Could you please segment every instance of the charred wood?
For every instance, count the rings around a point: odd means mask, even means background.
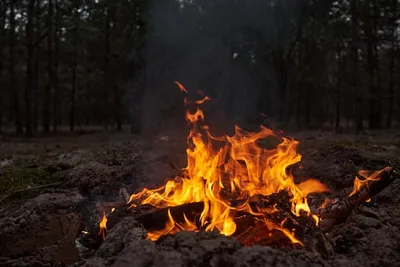
[[[379,180],[368,180],[359,191],[352,195],[342,200],[337,199],[331,202],[325,207],[319,209],[314,212],[322,219],[321,226],[321,230],[325,232],[330,231],[334,225],[343,222],[351,213],[357,206],[366,202],[373,197],[379,193],[394,181],[399,176],[399,172],[393,168],[387,167],[382,173]]]
[[[289,247],[287,246],[293,247],[294,245],[290,240],[283,232],[276,229],[269,229],[263,222],[259,222],[247,228],[246,230],[236,237],[242,245],[246,246],[258,244],[259,245],[263,245],[279,247]]]

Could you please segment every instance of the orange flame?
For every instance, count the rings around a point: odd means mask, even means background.
[[[391,169],[390,167],[387,167],[379,171],[375,171],[373,172],[365,170],[360,170],[358,173],[358,175],[365,179],[361,179],[356,176],[354,180],[354,184],[352,192],[348,195],[351,196],[355,194],[361,190],[368,181],[376,181],[380,180],[380,175],[381,177],[382,172],[386,171],[388,168]],[[368,202],[371,200],[370,199],[366,201]]]
[[[158,240],[159,237],[168,234],[173,234],[179,231],[185,230],[190,231],[197,231],[197,227],[194,223],[189,221],[184,213],[184,217],[185,223],[183,224],[176,223],[171,214],[170,209],[168,209],[168,220],[164,228],[164,229],[157,231],[153,231],[148,233],[147,239],[154,241]]]
[[[105,211],[103,211],[103,215],[102,219],[99,224],[100,229],[99,234],[100,235],[102,236],[103,240],[105,240],[106,230],[107,232],[107,227],[106,225],[108,220],[107,219],[106,214],[105,216]]]
[[[202,104],[207,101],[212,100],[207,96],[206,95],[203,99],[195,101],[195,104],[199,104],[198,105]]]
[[[181,91],[181,92],[188,93],[187,91],[182,84],[177,81],[175,81],[175,83],[179,88]]]
[[[199,108],[193,113],[187,111],[186,118],[191,128],[188,138],[189,147],[186,151],[187,155],[187,167],[183,169],[188,175],[184,177],[177,177],[172,181],[167,181],[165,185],[155,189],[145,189],[138,193],[132,194],[129,201],[134,207],[135,203],[149,204],[161,208],[172,207],[188,203],[203,202],[205,207],[200,215],[200,224],[207,232],[216,230],[222,234],[229,236],[235,233],[236,227],[234,220],[235,212],[242,211],[254,214],[250,207],[249,200],[252,196],[259,195],[267,196],[282,191],[287,191],[291,198],[291,212],[297,216],[303,213],[313,218],[318,224],[318,217],[312,214],[307,201],[307,196],[312,193],[329,191],[327,187],[318,181],[311,179],[296,185],[292,174],[288,172],[288,167],[299,162],[302,158],[296,151],[299,143],[293,139],[285,138],[280,139],[273,131],[262,126],[259,132],[248,132],[236,126],[234,135],[216,138],[210,134],[208,126],[203,124],[204,118],[203,112]],[[163,230],[150,232],[147,237],[152,240],[156,240],[162,235],[182,230],[190,230],[197,229],[194,224],[185,219],[186,223],[179,226],[168,212],[169,219]],[[270,228],[279,229],[287,235],[293,243],[302,243],[295,238],[290,229],[285,229],[282,223],[276,225],[269,221],[265,224]],[[283,141],[274,149],[263,148],[260,141],[267,138],[276,138]],[[227,196],[227,191],[237,199],[244,200],[244,204],[239,207],[232,207],[231,202],[231,197]],[[224,142],[224,147],[217,149],[213,148],[212,141]],[[275,212],[277,209],[259,209],[258,215]],[[183,93],[188,91],[178,82],[175,82]],[[194,103],[200,104],[209,99],[205,98]]]

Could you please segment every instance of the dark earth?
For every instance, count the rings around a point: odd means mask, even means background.
[[[197,233],[181,232],[173,236],[168,236],[156,243],[145,239],[146,231],[132,218],[126,217],[108,232],[107,239],[97,251],[88,251],[77,244],[76,239],[80,232],[100,220],[96,203],[120,201],[119,188],[125,188],[132,193],[144,187],[153,187],[164,183],[171,172],[170,162],[179,167],[185,167],[185,137],[174,134],[140,137],[122,134],[88,134],[83,135],[56,137],[39,137],[30,141],[4,136],[0,144],[0,266],[132,266],[136,267],[153,266],[309,266],[400,266],[400,181],[397,180],[368,203],[356,209],[343,224],[338,225],[326,236],[332,247],[331,255],[291,248],[282,249],[258,246],[242,247],[237,240],[214,233],[206,232]],[[319,179],[331,188],[334,193],[329,197],[339,196],[353,185],[353,180],[358,170],[365,169],[377,170],[387,166],[400,167],[400,135],[395,132],[373,132],[356,135],[314,131],[293,134],[301,143],[299,151],[303,156],[300,168],[293,169],[297,178],[312,177]]]

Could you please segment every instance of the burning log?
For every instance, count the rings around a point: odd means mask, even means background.
[[[232,201],[232,206],[240,206],[244,203],[242,202],[248,201],[249,204],[251,208],[254,212],[256,212],[261,209],[270,208],[274,207],[275,206],[280,210],[284,210],[288,212],[290,212],[291,205],[290,204],[290,197],[286,191],[279,191],[281,192],[271,194],[266,196],[258,194],[251,196],[248,200],[236,200]]]
[[[309,223],[314,224],[309,217],[305,216],[299,219],[295,219],[288,206],[280,210],[273,213],[266,213],[262,216],[256,216],[243,211],[236,212],[234,220],[237,225],[236,233],[234,234],[243,245],[254,244],[261,244],[265,245],[275,243],[271,239],[272,234],[277,244],[286,245],[293,243],[293,240],[302,240],[305,235],[305,229],[312,226]],[[142,224],[144,228],[153,231],[157,231],[165,228],[165,223],[169,221],[169,213],[176,223],[180,224],[185,222],[185,218],[194,223],[198,230],[204,230],[206,226],[202,227],[199,218],[204,208],[204,202],[195,202],[172,207],[162,208],[157,208],[148,204],[132,207],[131,204],[111,203],[112,204],[119,204],[107,216],[107,231],[111,229],[125,216],[130,216]],[[256,195],[251,198],[249,203],[254,211],[258,211],[256,207],[267,208],[287,202],[288,196],[287,192],[282,192],[266,196]],[[91,249],[98,249],[104,240],[101,231],[100,222],[91,227],[88,232],[84,232],[78,240],[85,247]],[[285,228],[294,229],[292,233],[283,233],[279,226],[285,224]],[[231,203],[233,207],[243,205],[242,201],[236,201]],[[106,207],[111,208],[112,205],[104,204],[102,211]],[[288,238],[288,235],[292,235],[294,239]]]
[[[313,232],[317,229],[313,220],[307,216],[303,216],[296,218],[288,214],[282,214],[278,213],[277,216],[269,219],[255,217],[249,214],[245,215],[246,220],[241,217],[235,220],[239,225],[243,221],[247,222],[247,229],[238,230],[233,236],[237,238],[241,244],[245,246],[258,244],[259,245],[265,245],[279,247],[286,247],[307,246],[309,242],[308,239],[313,236]],[[252,220],[252,224],[248,222]]]
[[[248,199],[250,206],[254,212],[264,208],[279,207],[274,213],[266,213],[265,216],[255,216],[246,212],[238,212],[235,216],[235,221],[238,227],[234,235],[242,244],[258,244],[269,245],[273,243],[276,245],[287,245],[292,237],[291,243],[312,243],[308,240],[313,238],[318,231],[326,232],[330,231],[334,225],[338,224],[348,217],[356,206],[366,202],[369,199],[376,195],[393,182],[399,176],[398,172],[388,167],[383,170],[380,174],[380,179],[366,180],[362,187],[356,192],[343,200],[336,200],[331,202],[326,206],[313,212],[319,216],[321,220],[319,228],[315,226],[314,222],[310,217],[306,216],[295,217],[290,211],[289,198],[288,193],[283,191],[268,196],[256,195]],[[143,205],[139,205],[133,208],[126,204],[120,203],[116,205],[112,203],[115,208],[107,217],[107,230],[112,229],[124,216],[133,216],[145,229],[156,230],[164,228],[167,221],[169,212],[177,223],[185,222],[185,217],[195,223],[200,231],[202,228],[199,222],[199,217],[204,207],[203,202],[196,202],[167,208],[157,208],[149,204]],[[96,249],[103,243],[103,238],[100,234],[100,224],[95,224],[90,230],[81,236],[79,240],[82,245],[91,249]],[[236,200],[231,203],[232,207],[243,205],[244,200]],[[293,229],[290,233],[283,232],[282,229]],[[107,205],[103,205],[103,207],[113,206]],[[277,228],[280,224],[283,227]]]
[[[258,244],[259,245],[282,247],[289,245],[293,246],[289,238],[285,234],[285,233],[277,229],[271,229],[267,227],[264,222],[259,222],[254,225],[247,228],[246,230],[236,237],[242,245],[246,246]]]
[[[379,172],[380,179],[370,179],[364,180],[363,185],[353,194],[342,200],[337,200],[331,201],[328,205],[317,210],[315,212],[322,220],[320,227],[323,232],[327,232],[331,230],[333,226],[339,223],[349,216],[355,207],[366,202],[373,197],[379,193],[394,181],[399,175],[398,171],[394,170],[390,167],[384,168],[380,174]]]
[[[155,230],[164,228],[165,224],[168,220],[168,211],[171,215],[177,222],[184,222],[184,215],[191,221],[198,221],[198,218],[195,217],[201,213],[204,208],[204,204],[201,202],[194,202],[196,203],[191,203],[177,206],[168,208],[157,209],[153,212],[148,212],[144,214],[141,214],[134,218],[138,221],[138,222],[142,224],[145,229],[150,229]]]

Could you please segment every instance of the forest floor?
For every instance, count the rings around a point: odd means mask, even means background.
[[[335,252],[329,257],[299,249],[286,250],[270,247],[241,247],[236,239],[212,233],[192,233],[182,232],[157,244],[144,239],[135,222],[126,218],[110,230],[106,240],[97,252],[93,252],[90,257],[80,255],[75,240],[78,234],[90,224],[100,220],[95,203],[114,201],[119,198],[119,190],[122,186],[132,193],[144,187],[152,187],[162,184],[171,173],[169,162],[184,167],[186,141],[184,136],[171,135],[148,136],[144,137],[125,134],[113,134],[109,135],[97,133],[85,135],[49,137],[41,137],[27,141],[19,138],[3,137],[0,144],[0,266],[155,266],[279,266],[400,266],[400,181],[396,181],[382,192],[371,202],[357,209],[345,222],[334,229],[329,236]],[[335,192],[352,187],[355,174],[361,169],[377,170],[389,165],[400,167],[400,133],[383,131],[360,135],[340,134],[313,131],[295,133],[294,138],[300,141],[299,151],[302,156],[302,168],[295,172],[296,176],[313,177],[319,179]]]

